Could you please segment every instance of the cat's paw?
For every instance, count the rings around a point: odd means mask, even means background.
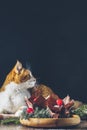
[[[15,116],[17,117],[21,117],[21,116],[23,112],[23,110],[27,108],[27,106],[22,106],[16,111]]]

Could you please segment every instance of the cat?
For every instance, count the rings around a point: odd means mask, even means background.
[[[35,79],[30,70],[23,68],[22,64],[21,64],[18,60],[16,64],[13,68],[9,73],[6,78],[1,88],[0,89],[0,114],[3,113],[14,113],[12,114],[16,113],[16,112],[21,106],[25,106],[26,105],[25,100],[24,101],[25,96],[29,98],[30,98],[31,94],[30,95],[29,89],[34,87],[36,83],[36,77]]]

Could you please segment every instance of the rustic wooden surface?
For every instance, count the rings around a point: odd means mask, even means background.
[[[27,127],[20,125],[0,125],[0,130],[36,130],[39,128],[33,128]],[[87,121],[81,121],[81,123],[77,126],[65,128],[58,128],[64,130],[69,129],[70,130],[71,129],[76,130],[76,129],[80,130],[84,129],[87,130]],[[47,129],[45,128],[46,129],[41,128],[38,129],[40,130],[48,130],[48,127]],[[55,129],[59,129],[57,128],[49,128],[50,130],[53,129],[51,130]]]

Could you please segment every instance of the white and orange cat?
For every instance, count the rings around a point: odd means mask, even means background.
[[[30,70],[23,68],[21,63],[18,60],[16,64],[14,67],[11,71],[7,76],[5,81],[0,90],[0,114],[3,113],[15,113],[21,106],[25,106],[26,105],[25,103],[25,99],[24,101],[25,96],[29,98],[31,96],[29,90],[29,88],[33,88],[34,87],[36,83],[36,79],[33,76]]]

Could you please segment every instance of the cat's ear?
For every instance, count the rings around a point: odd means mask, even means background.
[[[22,69],[22,65],[21,62],[20,62],[17,60],[14,70],[15,70],[15,73],[19,74]]]

